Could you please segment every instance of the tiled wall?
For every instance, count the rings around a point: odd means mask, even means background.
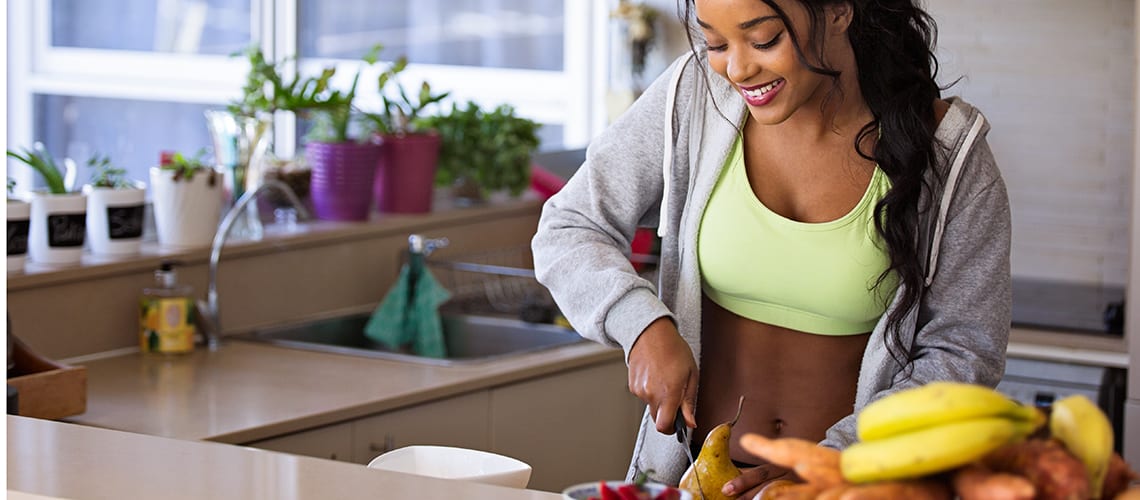
[[[1009,188],[1013,222],[1013,273],[1018,276],[1121,285],[1126,281],[1133,146],[1134,80],[1134,4],[1133,0],[930,0],[927,6],[940,25],[941,82],[964,78],[946,94],[962,96],[982,109],[992,124],[989,140]]]

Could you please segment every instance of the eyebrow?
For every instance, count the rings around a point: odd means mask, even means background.
[[[764,22],[781,19],[778,16],[772,15],[755,18],[739,24],[738,26],[740,30],[747,30]],[[701,28],[712,29],[712,26],[698,18],[695,20]]]

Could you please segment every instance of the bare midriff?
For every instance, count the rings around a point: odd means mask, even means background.
[[[709,431],[718,424],[730,421],[736,413],[739,397],[743,395],[745,399],[740,418],[732,432],[729,456],[735,461],[750,464],[760,464],[764,461],[750,454],[739,445],[739,437],[751,432],[770,437],[793,437],[816,441],[823,439],[828,428],[852,412],[861,360],[870,334],[834,336],[805,333],[747,319],[724,309],[705,297],[703,301],[700,377],[694,448],[698,448]]]

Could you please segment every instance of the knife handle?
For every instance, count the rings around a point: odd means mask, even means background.
[[[675,436],[679,443],[687,445],[687,437],[688,429],[685,423],[682,411],[679,407],[675,416],[674,424]]]

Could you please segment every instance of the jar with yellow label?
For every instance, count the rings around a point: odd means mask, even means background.
[[[179,284],[173,262],[163,261],[155,274],[155,287],[144,289],[140,301],[140,347],[143,353],[155,353],[174,354],[191,352],[194,348],[195,318],[193,291],[190,286]]]

